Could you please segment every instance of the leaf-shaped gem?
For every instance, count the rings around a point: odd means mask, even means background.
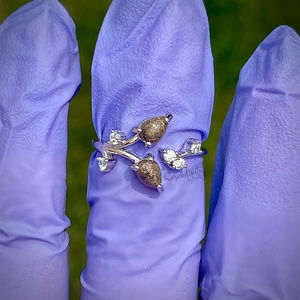
[[[138,127],[142,130],[139,135],[142,140],[146,143],[157,143],[164,135],[167,129],[168,123],[168,122],[164,116],[158,116],[160,117],[155,117],[148,119],[141,123],[142,124]]]
[[[145,185],[153,188],[157,188],[161,187],[161,183],[162,179],[160,167],[158,165],[154,160],[146,159],[144,159],[139,162],[138,166],[138,170],[136,172],[137,176]]]

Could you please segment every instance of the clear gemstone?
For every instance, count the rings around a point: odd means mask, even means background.
[[[172,167],[177,170],[179,170],[185,167],[185,160],[182,158],[178,158],[174,160],[172,164]]]
[[[191,146],[191,148],[190,148],[192,153],[194,154],[198,154],[201,153],[201,144],[197,141],[198,142],[194,142]]]
[[[112,131],[109,137],[109,144],[116,145],[118,145],[121,140],[122,140],[122,136],[119,132],[115,131]]]
[[[171,164],[177,156],[175,151],[171,150],[167,150],[163,152],[163,159],[167,164]]]
[[[102,172],[105,171],[108,165],[106,158],[100,157],[97,158],[97,159],[100,171]]]

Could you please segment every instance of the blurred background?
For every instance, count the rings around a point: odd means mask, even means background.
[[[236,85],[240,70],[252,54],[261,41],[277,26],[285,24],[290,26],[300,34],[300,0],[204,0],[210,24],[212,52],[214,57],[215,75],[215,103],[210,135],[204,145],[209,151],[209,155],[205,157],[204,162],[206,186],[206,214],[208,211],[210,190],[217,145],[221,127],[234,95]],[[83,84],[80,91],[70,105],[69,122],[69,145],[67,161],[67,214],[71,221],[71,226],[68,230],[70,237],[69,255],[70,267],[70,299],[75,300],[80,298],[81,287],[80,282],[80,275],[86,263],[85,240],[85,233],[89,212],[89,207],[86,201],[87,171],[90,156],[93,151],[91,141],[97,138],[91,120],[91,77],[90,72],[93,53],[100,27],[111,2],[107,0],[60,0],[76,23],[80,55]],[[23,0],[0,0],[0,24],[4,21],[10,14],[29,1]]]

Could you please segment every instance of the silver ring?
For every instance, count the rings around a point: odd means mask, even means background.
[[[178,152],[175,151],[170,149],[165,149],[159,148],[160,155],[164,163],[170,168],[176,170],[180,170],[187,167],[185,160],[185,157],[191,156],[198,155],[202,156],[207,154],[208,152],[206,149],[201,147],[201,143],[199,140],[193,139],[188,139],[185,143],[182,149]]]
[[[144,142],[146,147],[150,147],[153,143],[157,143],[164,135],[167,129],[168,124],[172,118],[172,114],[167,114],[169,115],[155,117],[147,119],[144,121],[137,127],[132,130],[137,134],[126,141],[125,136],[120,130],[112,130],[110,134],[109,141],[105,143],[98,141],[93,141],[93,145],[98,151],[96,158],[101,172],[108,172],[112,170],[116,162],[113,155],[119,155],[128,159],[133,162],[131,169],[135,172],[142,183],[150,187],[155,188],[160,192],[164,191],[161,182],[162,179],[160,167],[154,160],[154,156],[150,154],[143,158],[132,152],[123,149],[135,143],[140,140]]]

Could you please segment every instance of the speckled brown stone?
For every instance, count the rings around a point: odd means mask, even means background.
[[[146,159],[143,159],[138,165],[139,168],[137,172],[136,171],[137,176],[145,185],[150,187],[155,188],[159,185],[161,185],[161,181],[162,179],[161,175],[161,171],[158,165],[155,161]]]
[[[152,143],[156,143],[162,138],[166,131],[168,124],[163,116],[159,116],[161,117],[154,117],[148,120],[147,120],[140,125],[140,127],[142,131],[139,136],[143,141]]]

